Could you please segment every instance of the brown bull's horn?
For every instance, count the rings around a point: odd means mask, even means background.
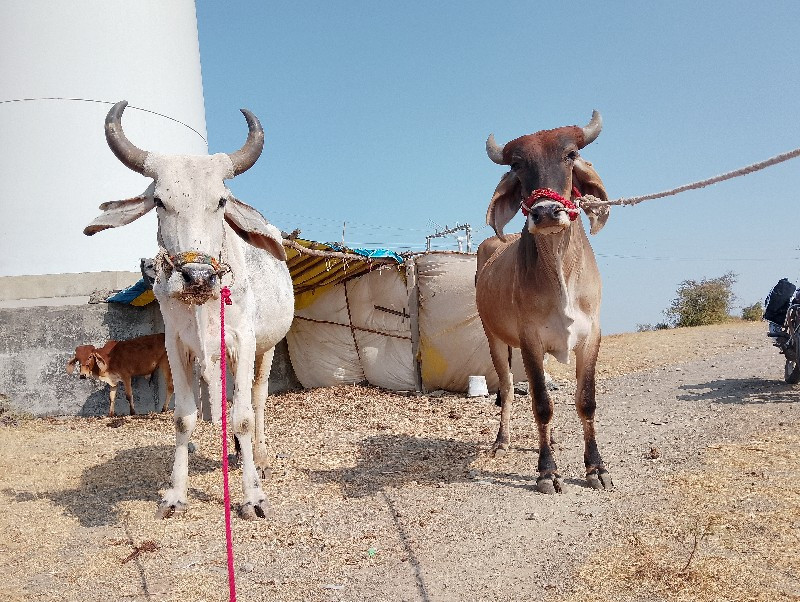
[[[584,141],[583,146],[586,146],[595,140],[601,132],[602,126],[602,118],[600,114],[597,110],[593,110],[591,119],[588,125],[582,128],[584,136]]]
[[[122,128],[121,121],[121,116],[128,103],[124,100],[115,104],[108,113],[105,122],[105,133],[107,142],[110,148],[117,158],[125,165],[132,170],[142,174],[144,169],[144,164],[147,157],[148,153],[132,144],[126,137]]]
[[[497,144],[494,138],[493,134],[490,134],[486,142],[486,149],[488,157],[495,163],[500,165],[504,165],[503,153],[504,147]]]
[[[249,131],[247,139],[242,148],[234,153],[228,155],[233,164],[234,172],[234,176],[242,173],[254,165],[263,150],[264,142],[264,131],[258,119],[253,113],[246,109],[240,109],[247,120]]]

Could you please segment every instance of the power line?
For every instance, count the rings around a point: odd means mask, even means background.
[[[727,258],[705,257],[675,257],[661,256],[651,257],[636,255],[610,254],[602,253],[595,253],[596,257],[632,260],[657,261],[675,261],[698,262],[711,262],[715,261],[738,262],[774,262],[776,257],[762,258]],[[798,260],[799,258],[787,258],[785,259]]]

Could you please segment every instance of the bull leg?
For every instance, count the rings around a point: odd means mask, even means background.
[[[581,346],[576,347],[576,378],[577,382],[576,397],[576,409],[582,423],[584,439],[584,459],[587,483],[594,489],[611,489],[613,485],[599,452],[596,440],[595,421],[596,402],[595,397],[595,370],[600,344],[600,332],[596,326]]]
[[[253,384],[252,397],[253,406],[255,410],[255,441],[254,458],[256,469],[263,480],[270,474],[268,452],[265,439],[265,407],[268,394],[268,381],[274,355],[274,347],[257,358],[257,362]]]
[[[114,385],[110,385],[109,394],[110,400],[110,404],[108,416],[113,418],[115,415],[115,399],[116,397],[118,384],[116,382]]]
[[[496,439],[489,453],[491,457],[503,456],[508,452],[510,444],[510,422],[514,395],[513,388],[513,376],[510,369],[510,348],[498,339],[487,335],[492,362],[499,378],[499,389],[501,412],[500,425]]]
[[[164,518],[185,512],[187,505],[189,440],[197,422],[197,408],[191,381],[193,374],[193,362],[191,357],[182,347],[174,337],[167,334],[167,349],[172,372],[175,397],[174,421],[176,433],[176,446],[170,488],[165,491],[155,514],[156,518]]]
[[[239,343],[238,356],[234,365],[235,389],[232,417],[233,431],[239,442],[241,450],[242,480],[244,498],[239,513],[242,518],[248,520],[269,517],[273,514],[261,484],[261,478],[254,462],[253,447],[253,435],[255,428],[255,415],[252,403],[255,354],[255,337],[241,337]]]
[[[128,400],[130,411],[130,415],[136,415],[136,411],[135,407],[134,402],[131,379],[129,378],[124,381],[124,386],[127,400]]]
[[[539,446],[537,490],[543,493],[550,494],[562,491],[561,477],[558,473],[552,447],[552,429],[553,403],[546,386],[546,381],[544,367],[544,351],[539,346],[528,344],[523,340],[521,349],[523,362],[527,373],[533,409],[537,425]]]
[[[168,410],[169,403],[174,391],[171,371],[168,359],[165,354],[160,364],[161,373],[165,382],[165,400],[161,411],[162,413]]]

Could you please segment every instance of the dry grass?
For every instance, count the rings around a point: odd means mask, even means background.
[[[84,418],[24,420],[0,431],[0,503],[12,509],[0,516],[0,600],[78,601],[108,599],[227,600],[220,461],[221,447],[219,427],[199,421],[193,437],[200,447],[190,458],[189,512],[180,518],[157,522],[152,519],[159,492],[168,486],[174,436],[171,414],[132,418]],[[487,437],[485,403],[464,405],[462,397],[403,397],[373,388],[350,385],[270,396],[268,435],[275,460],[265,490],[275,509],[276,520],[249,523],[234,519],[238,587],[241,599],[319,600],[326,587],[349,581],[353,573],[409,555],[394,523],[389,519],[386,494],[405,487],[430,487],[442,482],[465,481],[479,441]],[[239,470],[230,475],[233,502],[240,498]]]
[[[601,380],[698,359],[748,348],[752,345],[753,334],[763,338],[766,329],[762,322],[735,320],[727,323],[705,326],[609,335],[603,337],[597,368],[597,379]],[[549,359],[547,369],[557,380],[574,380],[574,361],[569,365],[564,365]]]
[[[800,439],[795,426],[791,431],[742,443],[709,446],[703,457],[703,471],[678,474],[671,478],[674,495],[659,512],[638,519],[620,543],[596,553],[579,572],[581,587],[568,600],[572,602],[607,600],[649,600],[714,602],[731,600],[771,601],[800,599],[800,485],[796,457]]]
[[[447,559],[435,561],[426,540],[437,541],[441,548],[459,538],[469,553],[478,543],[463,532],[473,528],[486,538],[503,536],[502,521],[481,532],[475,524],[501,520],[489,513],[512,498],[521,517],[516,526],[536,534],[525,477],[531,473],[531,451],[520,451],[503,465],[492,463],[482,454],[497,428],[495,407],[456,396],[402,396],[367,387],[344,386],[270,396],[268,439],[274,457],[273,474],[264,487],[275,509],[276,520],[233,523],[239,599],[297,601],[383,599],[422,599],[412,579],[428,576],[429,600],[491,600],[472,591],[469,598],[437,588],[433,577]],[[219,427],[199,422],[193,438],[200,448],[190,458],[190,508],[186,516],[161,522],[152,519],[160,491],[168,485],[174,441],[171,414],[131,419],[0,419],[0,538],[0,599],[12,601],[165,600],[227,600]],[[700,470],[669,474],[670,494],[642,514],[631,514],[617,535],[582,564],[568,599],[572,602],[603,600],[798,600],[800,476],[795,459],[800,424],[787,422],[778,429],[763,428],[758,439],[715,445],[705,449]],[[736,323],[719,326],[606,337],[598,369],[601,379],[747,347],[763,332],[763,324]],[[611,493],[603,499],[581,490],[562,500],[536,499],[538,513],[555,512],[571,498],[585,516],[624,501]],[[400,598],[380,588],[393,578],[413,594]],[[491,562],[473,557],[471,569],[492,581]],[[237,470],[231,476],[233,499],[240,499]],[[482,475],[493,474],[508,487],[490,485]],[[519,433],[519,448],[531,448],[535,442]],[[523,568],[517,583],[529,583],[532,576]],[[568,387],[563,388],[559,403],[570,404]],[[521,590],[509,582],[508,600]]]

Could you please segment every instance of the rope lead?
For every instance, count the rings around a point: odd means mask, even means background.
[[[224,503],[227,561],[229,589],[229,602],[236,602],[236,594],[231,520],[230,497],[228,478],[227,416],[226,383],[226,356],[225,333],[225,305],[232,305],[230,289],[224,286],[220,291],[220,303],[221,359],[220,363],[221,373],[222,435],[222,460]]]
[[[580,198],[580,206],[588,209],[606,206],[629,205],[635,205],[641,202],[671,196],[685,191],[703,188],[716,183],[755,172],[771,166],[800,156],[800,148],[778,155],[761,162],[757,163],[704,180],[699,181],[658,193],[628,198],[621,198],[611,201],[604,201],[590,194]]]

